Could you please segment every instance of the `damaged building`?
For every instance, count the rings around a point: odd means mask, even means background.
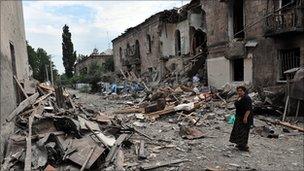
[[[74,67],[75,67],[75,74],[79,76],[79,75],[83,74],[87,74],[89,71],[89,69],[92,64],[96,64],[100,66],[104,67],[109,60],[113,60],[112,50],[110,50],[110,49],[105,52],[103,52],[99,53],[97,49],[95,48],[92,53],[88,56],[86,56],[80,59],[78,59]]]
[[[202,8],[206,13],[207,35],[207,41],[209,54],[207,59],[208,77],[209,84],[216,87],[220,87],[228,82],[238,82],[243,81],[251,83],[256,86],[272,86],[286,82],[286,78],[283,72],[289,69],[303,66],[304,62],[304,33],[303,0],[219,0],[215,1],[201,0]]]
[[[205,17],[205,13],[203,12],[199,1],[195,0],[190,3],[185,5],[178,9],[166,10],[158,13],[145,20],[144,22],[134,27],[127,29],[125,33],[112,40],[113,44],[113,52],[116,71],[122,70],[123,72],[130,71],[134,72],[137,76],[143,76],[152,72],[157,72],[159,77],[162,77],[173,72],[176,74],[186,74],[183,71],[187,68],[196,68],[194,72],[190,69],[187,74],[194,75],[200,68],[204,68],[206,53],[206,26],[204,21]],[[193,66],[198,65],[195,67],[188,67]]]
[[[1,122],[0,153],[0,161],[2,161],[3,147],[4,140],[2,141],[12,130],[13,124],[5,121],[6,117],[11,113],[24,98],[24,96],[18,86],[21,86],[26,89],[29,87],[29,78],[30,72],[28,62],[24,24],[23,16],[22,1],[1,1],[1,64],[0,62],[1,70],[0,74],[1,82],[1,112],[0,114]],[[13,76],[18,80],[20,84],[18,85],[16,81]]]
[[[143,76],[145,72],[150,72],[157,71],[162,78],[168,74],[194,76],[201,68],[206,83],[217,88],[218,88],[229,82],[244,82],[263,87],[278,85],[286,82],[286,77],[284,71],[304,65],[304,57],[303,52],[304,46],[303,23],[303,0],[218,0],[214,1],[204,0],[199,1],[193,0],[191,2],[177,9],[167,10],[157,13],[135,27],[127,29],[127,31],[113,40],[113,46],[115,66],[115,70],[132,71],[139,76]]]

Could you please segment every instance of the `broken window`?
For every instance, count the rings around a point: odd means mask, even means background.
[[[148,52],[151,53],[152,49],[152,44],[151,37],[148,33],[147,37],[148,47]]]
[[[181,40],[180,31],[178,30],[176,30],[175,35],[175,51],[176,53],[175,54],[179,56],[181,55]]]
[[[233,76],[233,81],[244,81],[244,59],[242,58],[238,59],[236,59],[232,60]]]
[[[121,61],[122,59],[122,48],[120,46],[119,51],[119,57]]]
[[[279,55],[278,58],[279,76],[279,80],[286,80],[286,76],[285,76],[284,72],[290,69],[300,67],[300,48],[295,48],[293,49],[285,49],[279,50],[278,55]]]
[[[84,68],[80,70],[80,74],[83,75],[87,74],[88,69],[86,68],[88,67],[84,67]]]
[[[233,3],[233,28],[234,38],[244,38],[244,21],[243,4],[243,0],[234,0]]]

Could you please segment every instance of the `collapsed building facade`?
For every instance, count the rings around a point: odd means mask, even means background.
[[[79,75],[84,74],[88,74],[89,70],[89,68],[92,66],[90,65],[96,64],[100,66],[105,66],[107,61],[113,59],[112,51],[110,50],[107,51],[109,52],[105,52],[99,53],[97,49],[94,49],[92,53],[90,55],[78,60],[77,61],[74,67],[75,69],[75,74],[79,76]]]
[[[198,65],[197,61],[200,61],[201,66],[203,66],[205,60],[193,60],[193,57],[203,59],[206,55],[205,51],[206,39],[204,19],[204,12],[203,12],[199,1],[192,1],[192,2],[178,9],[166,10],[158,13],[145,20],[144,22],[132,28],[127,29],[125,33],[112,40],[113,46],[113,51],[115,66],[115,70],[130,71],[134,72],[138,76],[143,76],[152,72],[157,72],[159,77],[163,77],[169,73],[175,72],[177,74],[181,74],[191,61],[194,65]],[[193,75],[193,70],[188,72]]]
[[[256,86],[272,86],[287,82],[283,71],[304,65],[303,4],[303,0],[221,0],[217,1],[201,0],[200,2],[196,0],[192,0],[190,3],[178,9],[160,12],[152,16],[142,23],[132,28],[130,28],[124,33],[113,40],[113,47],[115,66],[115,70],[133,71],[138,75],[156,70],[163,78],[167,73],[179,71],[182,75],[185,69],[189,66],[193,68],[187,76],[193,75],[198,72],[199,68],[205,70],[203,74],[209,85],[219,88],[228,82],[246,82],[251,83]],[[195,57],[196,64],[192,65],[186,65]]]
[[[12,131],[13,123],[9,123],[5,121],[6,117],[12,112],[23,99],[22,97],[24,97],[19,88],[16,82],[13,77],[14,75],[19,81],[21,86],[28,90],[29,84],[29,78],[30,72],[28,63],[28,59],[26,45],[25,33],[23,16],[22,1],[1,1],[1,56],[0,68],[1,90],[1,107],[0,120],[1,127],[0,156],[2,160],[4,137]]]
[[[201,0],[202,8],[206,13],[207,35],[207,41],[209,54],[207,59],[208,77],[208,83],[218,88],[227,82],[242,81],[252,82],[255,86],[271,86],[286,82],[286,78],[283,72],[289,69],[304,65],[304,33],[303,0],[225,0],[217,1]]]

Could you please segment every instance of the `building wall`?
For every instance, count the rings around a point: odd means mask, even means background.
[[[0,115],[1,121],[1,142],[0,159],[1,159],[3,143],[2,138],[9,133],[12,129],[13,123],[6,123],[5,119],[14,109],[17,105],[16,96],[16,92],[13,79],[13,73],[11,53],[10,47],[10,43],[14,46],[16,63],[16,67],[17,77],[20,82],[24,84],[26,89],[28,85],[29,74],[28,59],[26,45],[22,5],[22,1],[1,1],[1,23],[0,27],[1,37],[1,51],[0,68],[1,100],[1,111]]]
[[[96,63],[101,66],[105,63],[107,59],[112,58],[114,57],[111,55],[104,55],[102,56],[91,56],[84,60],[80,62],[75,65],[75,71],[76,75],[79,75],[82,69],[84,69],[86,67],[88,70],[89,71],[90,66],[94,63]]]
[[[160,47],[161,53],[163,57],[175,56],[175,43],[171,43],[174,42],[175,42],[175,36],[176,24],[166,23],[164,23],[162,27],[162,29],[160,39]]]
[[[201,0],[202,8],[206,13],[207,42],[209,53],[207,63],[209,60],[208,69],[208,75],[209,83],[214,86],[220,87],[223,82],[221,79],[213,79],[215,75],[222,77],[225,81],[231,79],[232,69],[227,67],[226,66],[226,71],[220,70],[222,72],[230,72],[223,75],[220,74],[218,69],[213,69],[217,67],[217,63],[210,59],[214,58],[218,58],[226,62],[223,58],[224,57],[229,61],[235,58],[244,58],[244,81],[250,81],[256,86],[272,86],[278,84],[277,80],[278,74],[278,49],[282,49],[294,47],[300,47],[301,51],[301,63],[303,66],[303,34],[298,34],[290,35],[286,37],[282,36],[265,38],[265,20],[263,20],[250,27],[245,30],[245,37],[242,41],[233,39],[233,24],[232,20],[233,16],[231,9],[231,1],[219,1]],[[244,12],[244,25],[250,25],[267,14],[267,0],[243,0],[244,4],[243,8]],[[258,45],[251,47],[244,46],[250,41],[254,41]],[[268,4],[270,5],[269,9],[272,9],[275,4]]]
[[[159,47],[160,49],[159,32],[159,24],[160,24],[157,17],[155,17],[155,18],[146,23],[147,24],[142,25],[137,29],[126,33],[121,37],[113,41],[113,53],[114,57],[115,69],[116,71],[120,71],[118,70],[125,67],[122,66],[122,61],[119,54],[120,48],[122,48],[122,59],[126,59],[125,48],[126,50],[127,46],[128,42],[130,46],[134,45],[137,39],[139,42],[140,48],[141,70],[142,73],[148,70],[148,68],[158,68],[160,60],[159,61],[160,56]],[[152,43],[151,44],[151,52],[149,52],[149,45],[147,39],[147,35],[150,35]]]
[[[185,20],[178,23],[170,24],[172,23],[166,23],[162,26],[160,39],[161,43],[161,53],[163,57],[175,56],[175,34],[176,30],[179,30],[180,32],[181,46],[181,53],[182,55],[189,54],[190,52],[190,37],[189,32],[190,34],[189,27],[190,29],[189,20]]]

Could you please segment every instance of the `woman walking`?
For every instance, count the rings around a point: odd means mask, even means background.
[[[248,96],[246,92],[246,88],[243,86],[238,86],[237,89],[238,98],[235,104],[236,111],[235,120],[232,131],[230,136],[230,140],[229,141],[236,144],[238,149],[244,151],[249,151],[248,143],[249,133],[251,125],[253,125],[253,116],[251,112],[252,105],[252,101],[250,97]]]

